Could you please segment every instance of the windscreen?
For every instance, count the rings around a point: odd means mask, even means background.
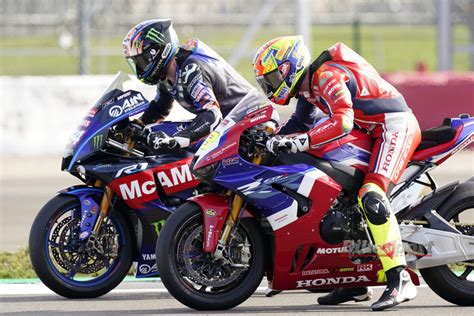
[[[252,89],[246,96],[239,101],[239,102],[224,119],[230,121],[237,122],[243,119],[247,115],[269,104],[271,102],[256,89]],[[259,100],[258,104],[255,100]],[[219,125],[218,130],[220,126]]]
[[[120,121],[145,110],[148,106],[148,102],[141,93],[133,90],[124,91],[123,83],[131,79],[127,76],[119,72],[115,77],[113,81],[105,90],[99,99],[93,105],[78,127],[72,135],[68,143],[64,157],[68,159],[67,169],[70,169],[75,162],[102,148],[107,138],[109,128]]]

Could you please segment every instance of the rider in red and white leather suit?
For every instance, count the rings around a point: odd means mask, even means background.
[[[386,194],[391,183],[396,184],[420,141],[421,135],[418,123],[402,96],[393,86],[386,82],[366,60],[342,43],[337,43],[324,52],[309,65],[309,54],[301,36],[288,36],[274,39],[262,46],[254,58],[254,67],[256,78],[269,99],[274,102],[283,105],[287,104],[292,96],[298,98],[297,109],[291,118],[279,132],[280,136],[273,137],[267,144],[269,150],[276,153],[284,149],[294,153],[307,150],[344,137],[356,126],[367,131],[375,139],[367,174],[362,187],[359,192],[359,202],[364,212],[388,281],[387,289],[379,300],[371,306],[373,310],[381,310],[394,306],[406,300],[414,298],[416,290],[410,280],[407,272],[403,270],[406,264],[397,223]],[[336,304],[351,300],[359,301],[371,299],[371,292],[366,287],[353,289],[337,289],[317,301],[321,304]],[[315,117],[314,110],[309,107],[308,103],[317,107],[327,115],[308,130],[308,120]]]

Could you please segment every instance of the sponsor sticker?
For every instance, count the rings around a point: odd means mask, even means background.
[[[358,265],[357,266],[357,272],[365,272],[372,271],[373,269],[373,264],[360,264]]]
[[[206,216],[215,217],[217,213],[214,209],[206,209],[205,212]]]
[[[356,269],[353,267],[344,267],[342,268],[338,268],[337,271],[340,272],[352,272]]]
[[[220,135],[219,132],[214,131],[207,137],[203,144],[200,148],[200,149],[205,150],[209,149],[210,145],[216,141],[217,140],[218,140]]]
[[[328,278],[324,278],[304,280],[298,280],[297,283],[296,288],[315,287],[319,286],[344,284],[357,283],[370,282],[370,279],[364,275],[359,276],[350,276],[342,277]]]
[[[330,270],[328,269],[317,269],[315,270],[311,270],[303,271],[301,272],[302,276],[313,275],[325,274],[329,274],[330,272]]]
[[[222,160],[223,167],[224,166],[234,165],[239,163],[239,157],[230,157],[232,158],[227,158]]]
[[[289,62],[284,62],[286,63],[281,64],[278,68],[283,78],[286,78],[291,67]]]
[[[347,253],[349,252],[349,248],[344,246],[343,247],[329,248],[318,248],[316,253],[319,254],[328,254],[343,253]]]

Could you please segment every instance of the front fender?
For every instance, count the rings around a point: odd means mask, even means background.
[[[80,233],[79,238],[81,241],[86,239],[89,237],[97,219],[98,215],[100,212],[100,207],[98,203],[104,194],[104,190],[84,185],[80,185],[67,188],[58,192],[59,194],[64,195],[68,195],[76,197],[80,201],[81,207],[81,212]]]
[[[208,193],[200,195],[188,199],[188,201],[195,203],[200,207],[203,215],[203,225],[204,233],[203,248],[204,252],[212,253],[215,249],[220,236],[220,234],[227,218],[230,208],[230,201],[229,197],[213,193]]]

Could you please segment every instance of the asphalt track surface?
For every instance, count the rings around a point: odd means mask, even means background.
[[[315,315],[376,315],[380,313],[371,311],[370,306],[371,302],[351,303],[345,303],[338,306],[321,306],[317,304],[317,297],[325,294],[315,294],[303,290],[297,291],[287,291],[271,298],[264,297],[265,282],[258,289],[247,301],[231,310],[223,311],[195,311],[181,304],[168,293],[159,280],[149,282],[124,282],[111,292],[99,298],[75,300],[66,299],[53,293],[41,284],[0,284],[0,314],[11,315],[115,315],[206,315],[292,315],[296,314]],[[474,307],[460,307],[449,303],[440,298],[425,285],[418,288],[418,295],[415,300],[400,305],[384,312],[384,315],[474,315]],[[373,300],[377,299],[383,291],[383,287],[375,287]]]

